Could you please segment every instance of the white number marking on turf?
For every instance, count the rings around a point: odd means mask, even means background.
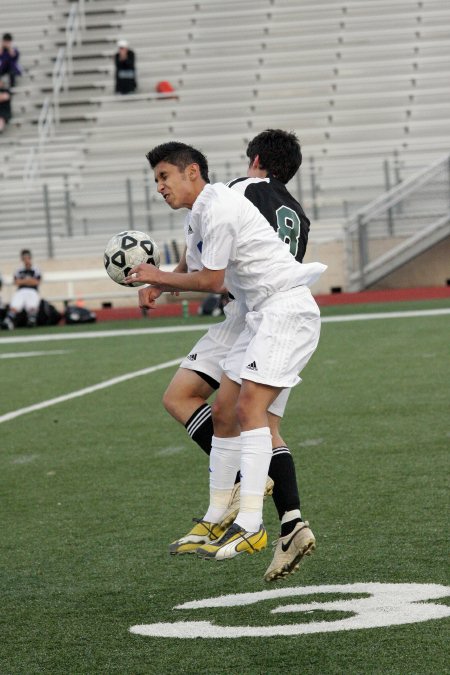
[[[235,626],[217,625],[210,621],[185,621],[136,625],[129,629],[131,633],[150,637],[195,638],[227,638],[293,636],[297,635],[383,627],[421,622],[450,616],[450,606],[425,602],[431,600],[450,596],[450,587],[434,584],[410,584],[357,583],[351,584],[284,588],[258,592],[227,595],[188,602],[175,606],[175,610],[240,607],[278,598],[342,593],[369,594],[369,597],[328,601],[309,601],[304,603],[281,605],[270,611],[273,616],[283,613],[306,613],[315,610],[353,613],[351,617],[335,620],[304,623],[250,626]]]

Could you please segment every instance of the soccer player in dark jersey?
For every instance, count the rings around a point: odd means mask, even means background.
[[[17,314],[25,310],[27,314],[28,327],[32,327],[36,325],[40,299],[38,290],[41,279],[41,274],[38,268],[33,265],[32,260],[31,251],[27,249],[22,249],[21,256],[23,266],[18,269],[14,276],[14,282],[16,286],[16,290],[11,300],[7,314],[2,324],[2,329],[13,329],[15,326],[15,319]]]
[[[247,146],[249,165],[247,176],[231,181],[228,186],[242,194],[254,204],[289,248],[290,252],[300,263],[303,259],[308,239],[310,223],[298,201],[287,191],[286,184],[295,175],[301,164],[302,158],[300,144],[295,134],[280,130],[269,129],[259,134]],[[163,402],[169,413],[186,427],[188,434],[206,453],[210,455],[213,430],[210,405],[206,401],[219,386],[222,372],[220,364],[241,331],[246,318],[239,305],[232,300],[225,308],[226,320],[215,325],[197,343],[184,360],[165,392]],[[281,531],[274,558],[265,575],[265,579],[269,581],[285,576],[296,569],[301,558],[315,547],[315,538],[307,523],[302,520],[294,463],[291,453],[281,435],[279,427],[289,395],[289,389],[283,389],[269,408],[269,420],[273,451],[266,491],[269,495],[273,487],[273,497],[281,523]],[[187,535],[172,543],[169,548],[171,554],[192,553],[201,545],[217,537],[208,524],[201,520]],[[227,510],[220,524],[220,528],[227,528],[239,512],[240,488],[237,481]],[[181,272],[193,267],[183,258],[175,270]],[[289,542],[287,551],[282,550]]]

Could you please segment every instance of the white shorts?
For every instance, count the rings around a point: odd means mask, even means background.
[[[234,299],[224,307],[225,319],[221,322],[210,327],[208,331],[194,346],[180,364],[181,368],[189,369],[207,375],[219,384],[223,373],[221,363],[226,357],[234,344],[245,328],[247,309]],[[282,391],[269,407],[269,411],[275,415],[283,417],[290,391],[287,389]]]
[[[221,322],[210,327],[208,331],[194,346],[190,351],[188,355],[181,363],[180,367],[204,373],[219,383],[223,372],[219,363],[224,359],[235,342],[245,327],[246,308],[234,299],[224,307],[225,319]]]
[[[37,312],[40,304],[40,297],[38,292],[32,288],[21,288],[15,292],[11,300],[10,305],[11,309],[17,312],[24,310],[33,312]]]
[[[232,380],[240,384],[245,379],[276,387],[293,387],[301,381],[298,375],[309,361],[317,346],[320,333],[320,311],[307,286],[300,286],[293,289],[275,294],[259,305],[258,309],[247,314],[245,328],[221,364],[224,372]]]

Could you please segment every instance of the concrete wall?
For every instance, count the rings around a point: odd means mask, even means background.
[[[444,286],[450,284],[450,238],[447,239],[435,246],[403,266],[372,286],[373,289],[384,289],[407,288],[434,286]],[[345,247],[343,241],[333,241],[335,242],[313,243],[309,244],[305,262],[318,261],[328,265],[328,269],[312,288],[314,294],[325,294],[330,293],[332,288],[339,288],[343,291],[347,291],[347,273]],[[386,241],[380,240],[379,245],[379,250],[375,251],[374,247],[371,243],[371,255],[381,254],[392,247],[392,240],[389,246]]]
[[[446,239],[389,275],[373,286],[374,289],[407,288],[433,286],[444,286],[450,284],[450,237]]]

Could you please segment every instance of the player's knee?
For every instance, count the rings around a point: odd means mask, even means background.
[[[215,429],[219,428],[223,423],[224,419],[223,412],[224,408],[221,403],[216,399],[211,406],[212,417],[213,423]]]
[[[266,407],[257,398],[247,395],[242,391],[237,402],[236,411],[237,418],[241,429],[246,429],[263,427],[268,426]]]
[[[232,434],[236,424],[236,420],[234,410],[229,408],[231,407],[222,403],[216,399],[212,406],[212,415],[214,430],[216,434],[220,436]]]
[[[240,393],[236,408],[236,414],[241,428],[248,428],[248,425],[252,423],[254,414],[258,408],[256,400],[251,396],[243,389],[242,389]]]
[[[248,425],[250,420],[249,409],[246,402],[240,399],[239,400],[236,407],[236,414],[240,427],[245,429]]]

